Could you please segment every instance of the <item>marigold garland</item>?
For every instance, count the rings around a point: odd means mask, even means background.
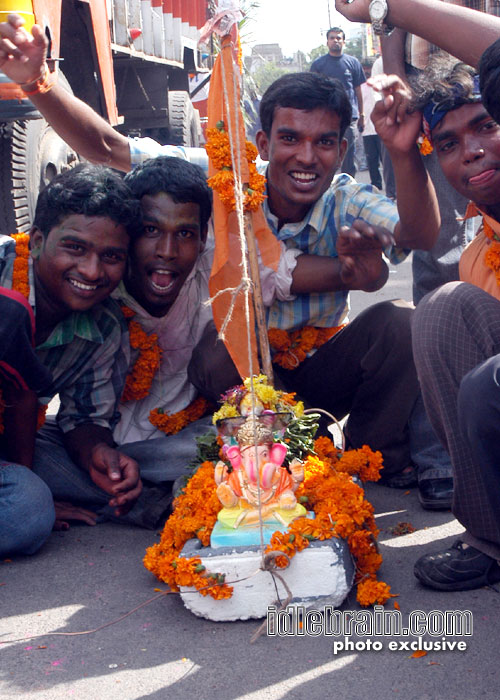
[[[203,462],[190,480],[182,495],[176,499],[174,512],[167,521],[163,530],[160,542],[147,549],[143,565],[160,580],[169,585],[172,590],[178,591],[180,586],[195,586],[202,595],[209,595],[215,599],[228,598],[232,595],[232,588],[225,583],[222,574],[209,574],[201,568],[200,559],[179,557],[180,551],[189,539],[198,538],[204,547],[209,545],[211,533],[216,521],[221,505],[217,497],[214,476],[214,462]]]
[[[158,408],[151,411],[149,418],[150,422],[159,430],[167,434],[176,434],[189,424],[197,420],[206,414],[211,405],[209,401],[202,397],[197,397],[189,406],[182,410],[171,415]]]
[[[391,596],[389,585],[376,581],[376,573],[383,560],[376,548],[376,539],[378,532],[373,515],[373,507],[365,498],[363,489],[352,481],[351,475],[356,474],[364,481],[379,479],[382,465],[381,452],[374,452],[367,446],[341,454],[327,437],[321,437],[316,440],[314,445],[317,456],[310,455],[304,465],[305,477],[296,494],[298,498],[314,511],[315,519],[299,518],[291,523],[286,533],[274,533],[266,551],[279,550],[292,557],[313,539],[323,540],[338,537],[347,539],[350,550],[356,562],[356,581],[358,585],[358,601],[362,606],[378,603],[383,604]],[[276,566],[287,566],[286,558],[277,557]]]
[[[25,233],[18,233],[12,235],[16,242],[16,256],[13,267],[12,288],[22,294],[28,300],[30,291],[29,284],[29,235]]]
[[[206,151],[215,169],[220,171],[207,180],[209,185],[219,196],[229,211],[233,211],[236,206],[234,188],[235,184],[229,137],[229,134],[225,131],[223,122],[218,122],[216,127],[207,130],[207,142],[205,146]],[[265,199],[265,186],[266,180],[264,176],[258,173],[255,163],[258,153],[256,148],[251,142],[245,141],[245,150],[249,173],[249,182],[243,185],[244,197],[244,211],[256,211]]]
[[[128,373],[122,398],[123,401],[140,400],[148,396],[155,375],[160,365],[162,351],[158,343],[158,337],[156,333],[147,334],[138,321],[132,320],[136,313],[127,306],[122,306],[122,312],[127,320],[131,347],[139,351],[139,355],[132,368]]]
[[[16,241],[16,255],[13,266],[12,283],[12,289],[22,294],[25,298],[29,300],[30,287],[29,284],[29,259],[30,255],[29,244],[29,235],[26,233],[16,233],[11,236]],[[44,424],[47,409],[46,405],[39,404],[38,406],[36,431],[38,431]],[[5,406],[2,400],[2,395],[0,390],[0,434],[4,433],[3,415]]]
[[[380,453],[371,451],[367,446],[341,454],[328,438],[320,438],[314,442],[317,455],[310,455],[304,464],[305,478],[297,492],[297,497],[315,512],[315,519],[299,518],[292,522],[286,532],[275,532],[266,551],[279,550],[291,557],[309,546],[310,541],[316,539],[323,540],[338,537],[346,538],[351,552],[356,562],[357,601],[363,606],[385,603],[392,595],[387,584],[376,579],[376,573],[383,560],[376,547],[377,530],[373,514],[373,507],[365,498],[363,489],[352,480],[351,474],[358,473],[362,480],[377,480],[383,462]],[[204,595],[210,595],[215,598],[231,597],[232,588],[226,585],[221,574],[209,574],[200,568],[200,560],[178,557],[182,548],[190,538],[198,538],[204,547],[209,545],[211,533],[221,506],[216,494],[213,462],[204,462],[189,481],[183,494],[176,499],[174,511],[166,523],[159,543],[147,549],[144,559],[144,566],[175,591],[181,586],[194,586]],[[278,566],[286,566],[287,558],[278,556],[276,562]]]
[[[497,284],[500,286],[500,240],[498,236],[483,216],[483,228],[485,235],[491,242],[484,256],[484,262],[486,266],[494,272]]]
[[[297,330],[290,331],[274,328],[269,329],[268,334],[269,341],[271,348],[275,351],[273,355],[273,362],[288,370],[296,369],[306,358],[311,351],[320,347],[331,338],[347,324],[344,324],[339,326],[330,328],[323,328],[307,326]]]

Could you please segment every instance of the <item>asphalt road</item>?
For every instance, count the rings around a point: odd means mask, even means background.
[[[329,635],[290,637],[260,637],[255,644],[249,644],[258,622],[213,623],[193,616],[176,595],[161,597],[120,621],[95,632],[81,633],[114,621],[157,594],[154,589],[162,588],[140,563],[146,547],[156,541],[156,533],[113,524],[73,527],[68,532],[54,533],[38,555],[0,563],[0,596],[2,617],[0,627],[0,697],[28,700],[136,700],[191,699],[197,696],[205,700],[316,699],[330,698],[386,700],[397,696],[407,700],[499,698],[498,660],[500,596],[492,587],[464,593],[441,593],[423,589],[412,575],[413,563],[419,555],[448,546],[462,529],[450,512],[426,512],[420,508],[415,490],[403,492],[372,484],[367,487],[381,532],[379,542],[384,562],[379,576],[391,585],[405,622],[412,611],[472,611],[473,633],[470,637],[446,637],[447,641],[465,642],[467,650],[429,651],[425,657],[413,658],[411,648],[391,650],[389,644],[398,645],[399,637],[379,637],[382,650],[364,650],[365,639],[353,637],[349,641],[362,644],[334,654],[334,643],[344,639]],[[410,264],[406,263],[391,271],[387,286],[377,294],[353,294],[353,308],[356,313],[369,303],[395,297],[410,299]],[[407,535],[394,535],[394,528],[404,521],[416,529]],[[342,606],[344,611],[359,611],[353,592]],[[21,638],[49,632],[64,632],[72,635]]]

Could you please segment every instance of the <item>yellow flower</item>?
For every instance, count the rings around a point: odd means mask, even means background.
[[[212,421],[214,425],[218,422],[216,421],[226,418],[235,417],[239,416],[237,407],[226,403],[217,411],[213,415]]]

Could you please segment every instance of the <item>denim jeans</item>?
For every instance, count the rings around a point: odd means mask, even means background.
[[[150,528],[156,528],[156,514],[160,517],[165,509],[170,495],[172,482],[179,477],[190,472],[188,466],[196,456],[196,437],[205,433],[213,428],[210,417],[204,417],[192,423],[175,435],[125,444],[116,448],[138,462],[144,489],[135,504],[128,514],[120,517],[118,521]],[[117,520],[112,509],[108,504],[111,496],[94,484],[88,473],[76,465],[70,458],[63,444],[63,434],[55,424],[47,422],[37,436],[33,469],[49,487],[55,500],[67,501],[98,513],[100,520]]]
[[[21,465],[10,463],[0,459],[0,557],[15,554],[32,554],[40,548],[51,533],[55,518],[53,499],[49,489],[44,482],[29,469]]]
[[[453,477],[453,472],[450,457],[447,451],[442,445],[434,431],[427,415],[421,394],[420,393],[409,420],[410,450],[411,461],[417,468],[419,482],[430,479],[449,478]]]

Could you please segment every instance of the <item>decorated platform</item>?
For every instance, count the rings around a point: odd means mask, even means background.
[[[175,502],[174,512],[165,525],[160,542],[147,549],[144,564],[159,579],[181,594],[186,606],[196,614],[215,620],[245,619],[265,616],[268,605],[288,603],[341,605],[354,581],[357,585],[357,599],[361,605],[382,604],[391,596],[389,585],[377,580],[376,573],[382,561],[376,545],[377,530],[371,505],[365,498],[361,482],[378,479],[382,463],[381,454],[366,447],[345,452],[335,447],[327,436],[314,439],[319,415],[305,415],[302,402],[296,402],[293,395],[274,389],[262,374],[229,391],[222,398],[222,408],[213,416],[219,435],[205,436],[202,453],[210,458],[200,464]]]

